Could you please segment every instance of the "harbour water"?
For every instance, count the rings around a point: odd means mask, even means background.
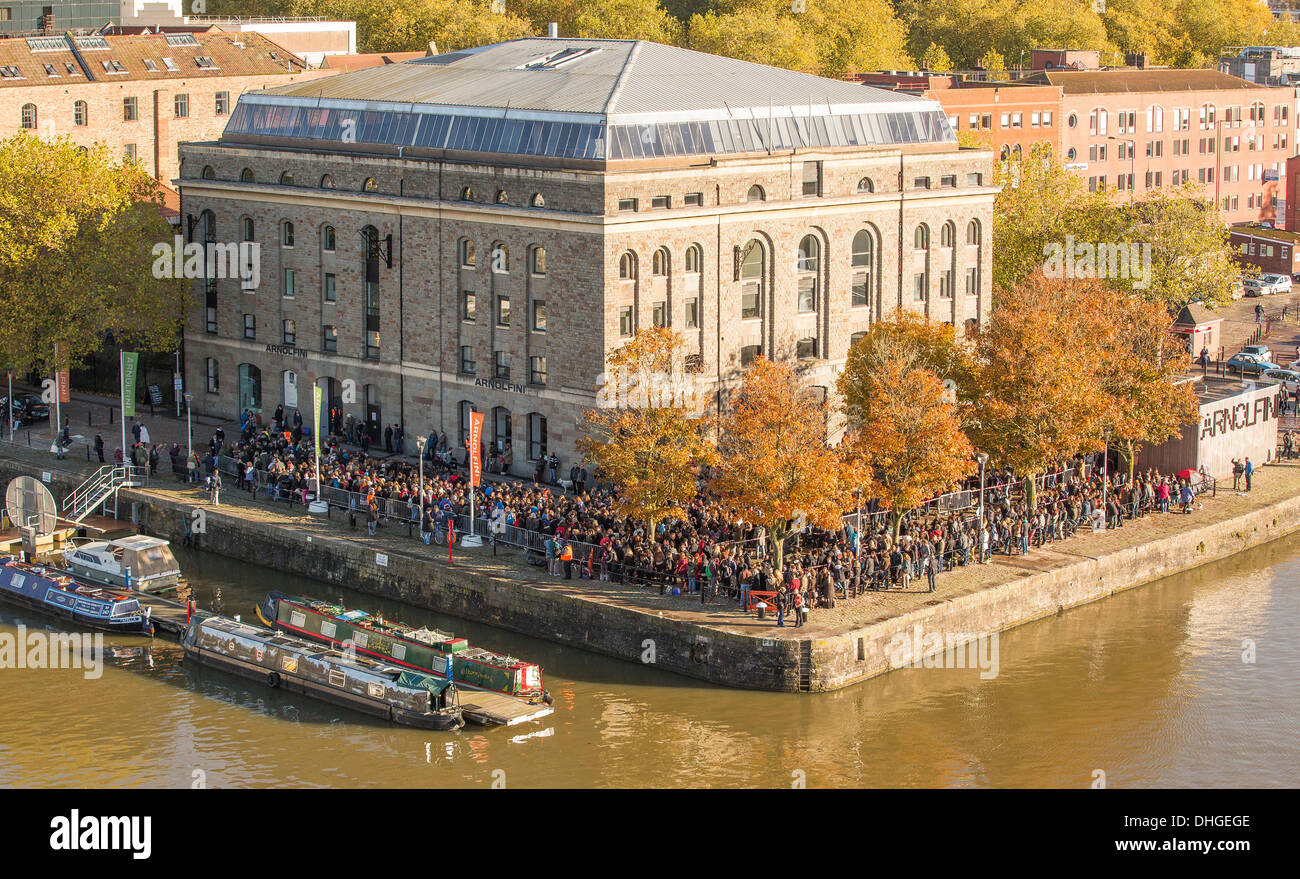
[[[648,667],[605,658],[205,554],[177,550],[202,606],[253,619],[253,605],[269,588],[343,600],[352,606],[453,631],[482,646],[541,662],[557,710],[540,722],[509,728],[470,727],[445,735],[400,728],[181,661],[180,647],[170,640],[110,637],[107,668],[93,681],[76,670],[0,669],[0,785],[91,787],[421,786],[434,787],[910,786],[1087,787],[1103,776],[1108,787],[1187,786],[1300,786],[1300,535],[1000,635],[997,677],[983,680],[978,669],[904,669],[836,693],[811,695],[746,692],[709,686]],[[0,604],[0,634],[56,624]]]

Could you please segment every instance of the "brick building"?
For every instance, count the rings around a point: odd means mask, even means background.
[[[1003,158],[1039,141],[1050,143],[1067,167],[1084,177],[1090,189],[1112,192],[1123,199],[1187,182],[1197,184],[1220,207],[1226,223],[1274,221],[1281,217],[1284,165],[1297,151],[1296,87],[1270,88],[1213,70],[1120,68],[1099,70],[1044,69],[1011,82],[991,82],[946,75],[914,74],[858,74],[860,81],[933,99],[942,105],[954,130],[991,146]]]
[[[1296,250],[1300,242],[1300,233],[1253,224],[1241,224],[1230,228],[1230,243],[1235,260],[1244,267],[1257,267],[1262,273],[1277,274],[1295,278],[1300,276],[1300,251]]]
[[[0,39],[0,132],[32,131],[51,139],[66,135],[79,144],[106,143],[123,157],[132,158],[158,179],[168,183],[179,173],[178,143],[187,140],[210,140],[219,136],[241,93],[327,75],[330,71],[308,71],[301,60],[259,34],[204,34],[96,35],[81,36],[63,35]]]
[[[527,38],[335,76],[243,98],[219,142],[183,146],[182,211],[210,241],[259,241],[262,283],[255,293],[241,292],[238,280],[200,281],[185,346],[188,381],[200,410],[229,416],[248,408],[269,415],[280,402],[309,412],[312,384],[320,383],[329,402],[368,421],[377,435],[386,424],[405,423],[409,437],[443,429],[455,443],[474,408],[485,413],[485,440],[497,448],[510,442],[515,472],[548,450],[572,463],[582,413],[594,404],[606,353],[649,324],[669,325],[685,337],[713,412],[759,353],[798,362],[809,386],[829,395],[852,340],[877,318],[903,307],[961,326],[985,319],[990,304],[991,153],[959,149],[939,107],[931,101],[641,41]]]

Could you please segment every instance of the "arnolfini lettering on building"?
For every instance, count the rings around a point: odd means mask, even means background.
[[[456,445],[469,431],[470,412],[484,413],[484,444],[505,450],[516,473],[550,451],[572,463],[583,411],[596,405],[606,354],[643,327],[666,324],[684,337],[693,368],[692,386],[705,408],[717,408],[757,356],[796,361],[807,385],[829,396],[851,343],[882,317],[903,308],[966,328],[986,319],[990,301],[991,152],[959,148],[948,119],[936,101],[641,41],[524,38],[242,95],[220,139],[182,147],[183,209],[208,241],[260,244],[260,275],[254,290],[227,276],[198,278],[184,347],[197,411],[226,416],[296,405],[319,382],[329,403],[381,433],[386,425],[404,424],[409,436],[444,430]],[[343,387],[356,387],[355,401],[344,402]]]

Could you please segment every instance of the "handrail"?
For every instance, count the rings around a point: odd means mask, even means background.
[[[78,523],[121,488],[134,483],[137,476],[143,477],[147,471],[143,468],[133,465],[104,465],[97,470],[65,499],[63,517],[69,521]]]

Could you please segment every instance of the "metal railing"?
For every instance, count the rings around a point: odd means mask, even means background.
[[[64,500],[63,509],[63,518],[74,523],[79,523],[94,509],[102,505],[121,488],[137,485],[147,482],[149,468],[132,465],[103,465]]]

